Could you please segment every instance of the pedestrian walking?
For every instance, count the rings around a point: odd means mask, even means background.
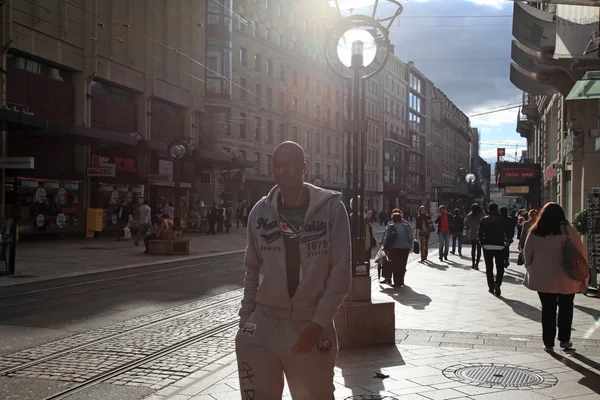
[[[471,245],[471,253],[472,269],[479,270],[479,264],[481,259],[482,249],[478,237],[479,226],[484,215],[483,211],[478,204],[474,203],[471,208],[470,212],[465,219],[464,224],[466,228],[469,238]]]
[[[148,230],[151,226],[151,215],[152,213],[149,204],[148,200],[144,199],[143,203],[140,207],[139,216],[139,228],[134,241],[134,245],[138,247],[140,239],[144,239]]]
[[[523,224],[522,231],[518,246],[518,247],[521,252],[524,248],[527,237],[531,228],[537,220],[539,213],[538,209],[533,209],[528,212],[527,219]]]
[[[228,233],[230,232],[230,228],[232,227],[232,221],[233,211],[231,202],[228,202],[225,208],[225,222],[224,220],[225,228],[225,232]]]
[[[386,227],[381,239],[380,244],[384,245],[389,254],[392,263],[393,287],[400,287],[404,285],[408,258],[410,251],[413,247],[414,237],[412,229],[408,221],[404,220],[402,211],[398,209],[394,209],[391,216],[392,220]],[[386,241],[395,231],[395,239],[393,243],[388,246]],[[391,280],[387,279],[384,283],[392,284]]]
[[[503,220],[499,213],[498,204],[491,202],[488,207],[488,215],[481,220],[478,233],[479,240],[483,248],[484,258],[489,292],[501,297],[501,286],[503,279],[505,268],[505,248],[506,244],[505,227]],[[496,275],[494,278],[494,261],[496,266]]]
[[[510,264],[509,257],[510,259],[510,245],[514,242],[515,227],[516,225],[513,220],[509,215],[507,207],[500,207],[500,213],[503,223],[506,241],[505,244],[504,254],[505,262],[505,266],[507,269]]]
[[[225,214],[225,210],[223,204],[218,205],[217,222],[217,233],[223,233]]]
[[[339,193],[327,190],[305,183],[304,178],[308,168],[302,147],[293,142],[284,142],[275,149],[272,161],[272,171],[276,185],[267,196],[257,202],[249,215],[248,242],[244,261],[246,270],[239,331],[236,337],[236,349],[240,388],[244,399],[249,398],[268,400],[282,398],[285,377],[293,399],[334,399],[334,369],[339,347],[333,320],[349,289],[351,256],[350,233],[348,215]]]
[[[448,260],[448,255],[452,229],[452,215],[448,213],[445,206],[441,205],[439,208],[439,214],[435,221],[438,226],[437,231],[439,239],[439,257],[440,261]]]
[[[219,212],[217,208],[217,204],[213,203],[212,207],[207,210],[207,218],[208,226],[207,235],[211,235],[210,234],[214,235],[216,234],[215,230],[215,226],[217,222],[217,216]]]
[[[464,216],[460,213],[460,209],[454,209],[454,214],[452,218],[452,249],[451,253],[454,255],[457,248],[458,248],[458,253],[462,258],[462,238],[464,231]]]
[[[244,217],[244,213],[243,211],[245,207],[245,206],[243,202],[239,202],[236,209],[236,220],[237,228],[240,228],[240,221],[245,229]]]
[[[587,252],[576,229],[569,224],[561,206],[555,203],[547,203],[541,211],[539,217],[531,227],[524,246],[524,252],[526,275],[523,283],[527,288],[538,292],[542,307],[542,336],[545,351],[552,352],[554,348],[558,322],[558,337],[560,348],[567,349],[572,348],[571,336],[574,302],[575,294],[584,292],[588,289],[589,271],[587,264]],[[588,275],[579,281],[572,278],[565,270],[570,267],[565,264],[564,250],[567,240],[586,263],[584,267]],[[558,321],[557,320],[557,306],[558,308]]]
[[[430,216],[426,212],[425,206],[421,205],[418,210],[418,214],[415,225],[417,231],[417,235],[419,239],[420,247],[421,262],[427,261],[429,249],[430,234],[435,231],[435,228],[432,221]]]
[[[129,207],[127,201],[123,200],[117,212],[118,227],[118,231],[116,240],[119,241],[128,239],[125,233],[126,228],[129,229],[129,220],[130,212]]]

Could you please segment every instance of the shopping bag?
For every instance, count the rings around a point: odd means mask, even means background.
[[[523,252],[520,252],[518,256],[517,263],[517,265],[524,265],[525,263]]]
[[[413,242],[413,251],[415,254],[419,254],[420,252],[420,245],[419,241],[415,240]]]
[[[391,260],[387,259],[382,264],[382,277],[387,280],[391,279],[392,277],[392,264]]]
[[[123,228],[124,233],[123,234],[124,239],[126,240],[131,238],[131,229],[127,226]]]

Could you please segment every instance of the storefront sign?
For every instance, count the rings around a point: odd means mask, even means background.
[[[55,190],[59,188],[59,183],[55,181],[51,181],[47,182],[44,182],[44,188],[48,190]]]
[[[38,181],[32,180],[28,180],[24,179],[22,180],[21,181],[21,185],[23,189],[32,189],[40,187]]]
[[[130,158],[116,157],[108,156],[92,153],[92,167],[113,167],[118,172],[137,172],[135,165],[135,160]]]
[[[161,183],[170,183],[172,178],[168,175],[164,174],[149,174],[148,177],[148,182],[152,184]]]
[[[8,157],[6,158],[0,158],[0,169],[34,169],[34,157]]]
[[[534,168],[509,168],[505,169],[502,169],[500,175],[501,179],[530,179],[538,177],[538,170]]]
[[[65,190],[70,191],[75,191],[79,190],[79,182],[66,182],[64,185]]]
[[[87,175],[89,176],[100,177],[115,177],[115,168],[113,167],[88,167],[87,171]]]
[[[525,194],[529,193],[529,187],[527,186],[509,186],[505,188],[504,189],[504,193],[507,195],[512,195]]]
[[[100,188],[100,192],[112,192],[113,190],[113,186],[111,185],[101,185]]]

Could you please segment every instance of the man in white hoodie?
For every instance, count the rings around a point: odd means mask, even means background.
[[[245,258],[244,296],[240,313],[240,329],[236,338],[236,350],[242,399],[281,400],[285,373],[292,397],[296,400],[333,399],[333,377],[338,345],[333,319],[349,289],[351,274],[351,249],[348,217],[340,193],[322,189],[303,182],[308,167],[302,147],[293,142],[284,142],[274,151],[272,168],[276,185],[267,196],[256,203],[249,216],[248,229],[248,245]]]

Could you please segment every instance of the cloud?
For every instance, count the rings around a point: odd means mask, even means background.
[[[498,9],[502,9],[508,4],[510,3],[505,0],[467,0],[470,2],[483,6],[487,6],[492,7]]]
[[[488,128],[492,128],[505,127],[510,124],[514,128],[516,128],[518,109],[513,109],[511,110],[500,111],[483,115],[470,118],[472,127],[477,127],[481,129]]]

